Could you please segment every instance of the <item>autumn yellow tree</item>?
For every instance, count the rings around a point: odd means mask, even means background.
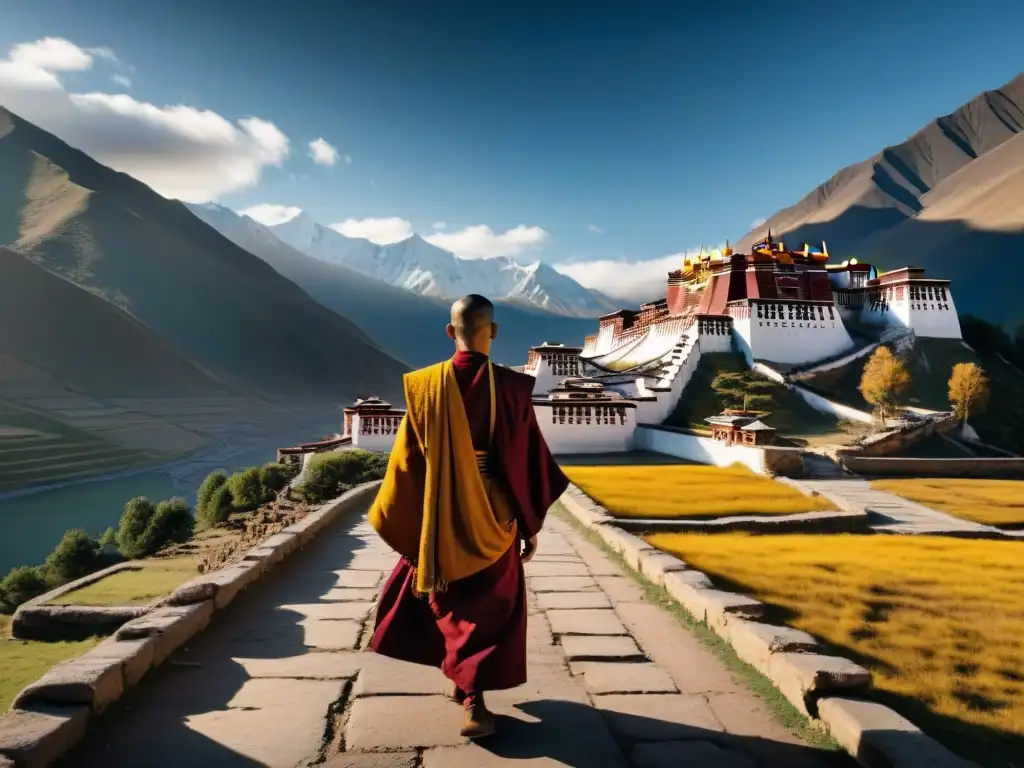
[[[911,383],[911,376],[902,361],[893,354],[889,348],[883,345],[878,347],[865,364],[859,390],[866,401],[873,406],[876,415],[881,421],[894,414],[897,410],[899,397]]]
[[[972,362],[955,364],[948,384],[949,388],[949,400],[955,415],[962,423],[966,423],[970,411],[981,409],[986,405],[989,393],[988,381],[983,368]]]

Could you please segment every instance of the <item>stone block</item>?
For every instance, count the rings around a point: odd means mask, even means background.
[[[632,765],[636,768],[662,768],[666,766],[705,766],[717,768],[758,768],[753,758],[742,753],[707,740],[686,740],[636,744],[630,754]]]
[[[304,634],[304,645],[321,650],[353,650],[358,647],[362,628],[360,622],[316,619],[307,619],[299,622]]]
[[[36,705],[57,706],[87,705],[95,712],[100,712],[123,695],[124,681],[121,661],[117,658],[91,657],[84,656],[54,666],[41,678],[25,687],[17,696],[11,706],[16,709],[28,709]]]
[[[587,688],[592,694],[634,694],[657,693],[676,693],[677,689],[670,676],[654,664],[640,663],[588,662],[570,662],[570,668],[573,674],[582,674]]]
[[[415,768],[418,764],[418,756],[416,752],[383,753],[368,753],[348,752],[334,755],[321,764],[322,768]]]
[[[971,768],[974,764],[957,756],[921,731],[910,721],[888,708],[875,702],[845,697],[823,697],[817,701],[818,716],[827,725],[832,736],[841,746],[867,768]]]
[[[633,578],[626,576],[603,576],[598,578],[598,583],[601,589],[611,600],[615,604],[622,602],[642,602],[646,599],[644,592]]]
[[[727,625],[726,638],[739,657],[763,673],[767,673],[769,660],[772,654],[784,652],[813,651],[821,649],[815,638],[805,632],[785,626],[775,626],[735,617],[730,619]]]
[[[136,685],[154,665],[155,652],[158,642],[156,638],[152,637],[134,640],[119,640],[110,637],[79,658],[99,659],[104,658],[118,661],[121,665],[124,684],[126,689]]]
[[[544,611],[552,609],[581,609],[612,608],[611,603],[606,595],[598,590],[591,592],[549,592],[537,594],[537,604],[540,610]]]
[[[687,570],[686,564],[677,558],[667,553],[656,550],[642,552],[639,559],[639,569],[642,574],[654,583],[660,586],[664,586],[665,575],[669,573]]]
[[[444,676],[439,669],[405,662],[374,654],[366,654],[364,665],[354,688],[355,697],[409,695],[413,694],[428,695],[446,695],[450,690],[451,684]]]
[[[0,717],[0,755],[12,760],[21,768],[43,768],[53,763],[72,748],[85,734],[90,712],[89,706],[53,707],[38,706],[28,710],[13,710]]]
[[[262,543],[247,551],[242,558],[242,562],[251,562],[258,563],[261,568],[266,569],[272,567],[281,561],[284,556],[283,552],[273,547],[266,546]]]
[[[763,614],[764,606],[758,600],[734,593],[700,587],[674,581],[672,596],[699,621],[707,622],[710,627],[721,624],[725,616],[738,616],[746,618],[757,618]]]
[[[589,573],[585,565],[581,562],[577,563],[567,562],[546,562],[534,560],[526,564],[525,569],[526,575],[531,577],[546,576],[588,576]]]
[[[114,635],[117,640],[135,640],[153,637],[157,639],[154,649],[154,666],[161,663],[176,650],[208,625],[213,612],[213,600],[202,603],[186,606],[159,608],[144,616],[127,623]]]
[[[536,593],[554,592],[596,591],[598,585],[593,578],[588,576],[538,576],[527,579],[531,590]]]
[[[690,696],[678,694],[656,694],[652,695],[611,695],[595,697],[594,703],[602,712],[611,729],[624,741],[667,741],[699,738],[707,732],[719,732],[723,729],[703,696]]]
[[[814,716],[814,699],[831,692],[848,693],[866,690],[871,686],[872,679],[869,671],[844,658],[811,653],[784,653],[771,654],[768,665],[767,675],[781,692],[801,711]]]
[[[216,589],[213,600],[215,609],[219,610],[225,607],[245,588],[257,580],[263,571],[259,564],[241,562],[211,573],[204,577],[204,581],[212,584]]]
[[[682,595],[690,595],[686,590],[693,588],[709,589],[713,587],[711,581],[704,573],[694,570],[683,570],[666,573],[663,578],[663,585],[671,597],[685,607]]]
[[[553,633],[559,635],[567,634],[590,635],[627,635],[626,630],[613,609],[580,609],[576,610],[562,609],[553,609],[546,612]]]
[[[628,636],[600,636],[566,635],[561,638],[561,645],[566,658],[571,661],[605,660],[630,661],[643,659],[643,654],[633,639]]]
[[[269,537],[260,543],[260,546],[266,548],[272,548],[278,551],[282,559],[286,557],[299,548],[301,541],[294,533],[286,531],[281,531]]]
[[[348,750],[406,751],[416,748],[444,746],[465,744],[468,740],[460,736],[459,731],[463,721],[463,709],[443,696],[376,696],[357,698],[353,703],[345,730],[345,745]]]

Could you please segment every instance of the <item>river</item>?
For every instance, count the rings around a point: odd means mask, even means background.
[[[219,468],[230,472],[274,460],[277,447],[320,438],[325,431],[315,426],[276,438],[249,434],[226,437],[200,454],[152,470],[110,477],[63,487],[56,487],[25,495],[0,498],[0,579],[14,566],[41,564],[67,530],[81,527],[91,535],[98,536],[111,526],[116,527],[126,500],[141,495],[156,501],[176,496],[184,497],[193,505],[196,490],[207,473]]]

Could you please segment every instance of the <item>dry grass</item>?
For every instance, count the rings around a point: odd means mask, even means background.
[[[61,596],[52,602],[57,604],[102,606],[144,604],[167,594],[181,584],[197,575],[197,558],[192,556],[143,561],[143,567],[138,570],[120,571],[92,584]]]
[[[1017,528],[1024,527],[1024,481],[959,478],[913,478],[875,481],[871,484],[874,488],[896,494],[960,518],[987,525]]]
[[[675,534],[654,534],[647,537],[651,544],[684,558],[690,564],[779,608],[785,622],[811,633],[872,670],[876,684],[890,704],[962,755],[1002,768],[1024,753],[1024,574],[1024,546],[1017,542],[926,537],[778,535],[774,536]]]
[[[741,465],[726,468],[698,465],[607,465],[603,466],[568,466],[563,468],[573,483],[613,514],[623,517],[707,519],[743,515],[786,515],[834,508],[821,497],[812,498],[767,477],[756,474]]]
[[[95,638],[79,642],[51,643],[17,640],[12,638],[9,633],[10,616],[0,616],[0,713],[6,712],[17,694],[27,685],[40,677],[56,664],[81,655],[97,644],[101,638]]]

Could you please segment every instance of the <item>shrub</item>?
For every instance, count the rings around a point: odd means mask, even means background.
[[[226,522],[233,511],[233,498],[230,489],[225,485],[220,485],[212,494],[203,507],[197,508],[196,513],[197,524],[200,529],[208,529]]]
[[[260,470],[260,480],[263,491],[263,501],[266,502],[273,500],[276,495],[285,488],[295,473],[291,472],[291,468],[282,464],[274,463],[267,463]]]
[[[302,498],[309,502],[321,502],[335,497],[356,485],[383,477],[387,467],[388,455],[353,449],[315,455],[309,462],[305,481],[296,489]]]
[[[23,566],[12,569],[0,583],[0,611],[11,614],[21,604],[46,592],[49,586],[42,568],[31,566]]]
[[[130,559],[134,559],[144,555],[141,546],[141,540],[155,511],[154,505],[145,497],[135,497],[126,503],[118,528],[116,536],[117,547],[123,556]]]
[[[56,586],[78,579],[98,569],[102,563],[98,542],[81,529],[73,529],[66,532],[54,551],[47,557],[44,568],[47,579]]]
[[[169,544],[187,542],[192,536],[195,521],[188,503],[179,497],[161,502],[157,505],[139,542],[139,547],[142,555],[152,555]]]
[[[196,504],[197,514],[203,509],[210,500],[215,492],[226,483],[228,476],[224,470],[215,470],[206,477],[198,489],[196,499]]]
[[[260,470],[256,468],[251,468],[230,476],[227,481],[227,486],[232,494],[233,506],[239,510],[255,510],[263,501],[263,492],[260,475]]]

